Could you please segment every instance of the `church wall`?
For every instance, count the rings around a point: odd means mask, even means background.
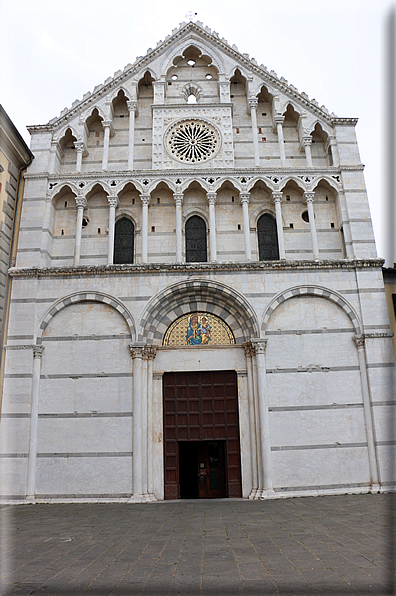
[[[26,177],[16,268],[13,274],[6,356],[0,461],[5,478],[1,494],[44,499],[164,499],[163,373],[174,371],[236,370],[238,383],[243,497],[253,498],[377,490],[376,465],[384,488],[391,486],[388,425],[395,403],[388,373],[394,373],[387,308],[355,132],[356,119],[338,118],[290,85],[193,22],[153,50],[47,124],[30,128],[35,158]],[[163,334],[176,317],[201,309],[221,317],[234,332],[237,345],[162,347]],[[191,215],[200,215],[207,226],[207,263],[185,263],[185,224]],[[118,219],[128,217],[134,224],[134,264],[114,265],[112,237]],[[278,229],[268,233],[281,258],[260,263],[257,228],[260,216],[270,214]],[[183,159],[180,147],[194,131],[180,120],[209,122],[207,133],[197,156]],[[148,441],[143,426],[145,407],[150,414]],[[198,103],[186,103],[191,92]],[[314,212],[313,226],[305,215]],[[173,138],[163,136],[171,126]],[[105,129],[109,144],[106,158]]]

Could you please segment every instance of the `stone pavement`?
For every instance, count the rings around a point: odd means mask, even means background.
[[[189,595],[194,596],[277,595],[309,596],[393,594],[395,585],[390,524],[395,509],[392,495],[341,495],[261,501],[232,500],[176,501],[147,504],[48,504],[7,506],[0,509],[1,553],[1,594],[15,596],[39,595],[54,596],[136,596]]]

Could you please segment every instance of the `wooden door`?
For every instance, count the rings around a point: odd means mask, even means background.
[[[214,371],[216,372],[165,373],[163,379],[164,411],[164,457],[165,479],[165,499],[180,499],[179,462],[179,442],[191,441],[203,443],[198,448],[198,454],[203,455],[207,473],[212,472],[212,487],[216,486],[216,473],[221,482],[225,481],[225,487],[221,489],[210,488],[210,481],[205,489],[207,496],[215,496],[215,492],[222,491],[222,496],[235,497],[241,496],[241,478],[237,379],[235,371]],[[216,472],[214,466],[209,467],[209,444],[224,441],[224,447],[221,447],[220,460],[222,468]]]

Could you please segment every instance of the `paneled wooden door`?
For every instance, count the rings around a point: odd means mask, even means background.
[[[193,372],[165,373],[163,377],[164,417],[164,457],[165,479],[165,499],[177,499],[187,495],[180,478],[180,472],[184,474],[191,468],[190,494],[194,492],[194,478],[196,473],[196,497],[210,497],[219,496],[240,497],[242,492],[241,487],[241,476],[237,379],[235,371],[215,371],[211,372]],[[207,476],[204,487],[199,479],[203,461]],[[209,467],[219,457],[218,483],[220,488],[214,489],[216,482],[216,466]],[[212,472],[212,491],[210,488],[210,476]]]

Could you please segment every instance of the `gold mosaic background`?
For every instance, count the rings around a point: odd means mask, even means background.
[[[170,325],[165,334],[163,342],[163,346],[209,345],[226,345],[235,344],[234,336],[229,326],[218,317],[210,313],[202,312],[190,313],[179,318],[175,322]],[[199,320],[194,324],[194,329],[190,328],[190,333],[195,332],[192,336],[195,340],[187,342],[187,331],[190,325],[191,318],[197,316]]]

